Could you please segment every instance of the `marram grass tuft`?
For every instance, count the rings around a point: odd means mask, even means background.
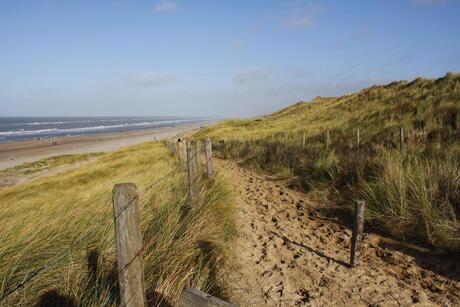
[[[145,247],[144,251],[146,294],[149,305],[175,304],[184,286],[189,284],[225,298],[225,291],[217,269],[224,260],[223,248],[233,236],[231,194],[227,185],[218,174],[212,182],[202,179],[201,200],[197,206],[189,208],[186,201],[185,171],[171,155],[162,144],[151,142],[103,155],[83,166],[54,176],[40,178],[29,183],[0,190],[0,241],[0,298],[18,287],[18,289],[0,301],[1,306],[25,305],[116,306],[118,301],[116,261],[111,196],[112,186],[117,183],[132,182],[137,185],[140,199],[141,227]],[[172,170],[172,174],[148,189],[151,184],[168,174]]]

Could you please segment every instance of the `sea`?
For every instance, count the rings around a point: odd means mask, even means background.
[[[68,136],[87,135],[114,132],[120,132],[162,127],[172,127],[179,124],[195,123],[208,121],[211,119],[192,117],[94,117],[0,117],[0,142],[8,142],[22,140],[26,140]]]

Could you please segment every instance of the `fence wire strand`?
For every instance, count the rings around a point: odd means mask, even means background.
[[[64,258],[66,253],[68,253],[71,247],[85,239],[87,236],[77,239],[70,243],[65,252],[60,253],[53,257],[54,259],[41,266],[32,272],[32,274],[19,283],[15,287],[10,290],[5,292],[0,298],[0,302],[4,300],[17,291],[23,288],[37,276],[53,267],[56,263]],[[160,183],[173,176],[179,171],[183,171],[183,166],[177,166],[150,185],[139,190],[138,193],[146,192],[157,186]],[[137,253],[118,273],[120,273],[127,269],[133,262],[145,249],[149,245],[151,240],[148,240]],[[116,214],[115,219],[116,219],[140,197],[136,195]],[[193,186],[201,178],[205,171],[201,170],[192,181]],[[187,158],[192,163],[195,158],[201,154],[201,151],[194,150],[193,156]],[[187,188],[187,192],[182,201],[186,201],[189,196],[189,188]],[[199,196],[192,206],[194,206],[200,201]],[[151,165],[146,171],[151,170],[155,165]],[[170,151],[175,155],[175,149],[174,151],[171,146]],[[197,162],[201,165],[201,160]]]
[[[50,261],[33,271],[32,275],[31,275],[17,285],[17,286],[3,294],[0,298],[0,301],[2,301],[17,291],[22,288],[28,283],[41,273],[47,271],[55,265],[56,263],[64,258],[65,254],[69,252],[71,247],[77,243],[79,243],[84,239],[86,239],[86,237],[81,237],[83,238],[74,239],[74,241],[69,244],[66,251],[60,253],[53,257],[55,259]]]

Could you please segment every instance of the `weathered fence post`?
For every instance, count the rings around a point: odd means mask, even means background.
[[[173,156],[176,157],[177,155],[177,147],[175,143],[169,142],[170,146],[169,145],[170,149],[170,150]]]
[[[207,173],[208,178],[212,177],[213,173],[212,151],[212,143],[210,138],[207,138],[205,141],[205,153],[206,157]]]
[[[272,143],[275,143],[275,133],[272,133]]]
[[[195,143],[195,153],[194,157],[195,157],[196,170],[196,174],[198,177],[201,172],[201,162],[200,158],[201,150],[201,143],[198,139]]]
[[[180,148],[181,143],[177,141],[176,140],[175,145],[176,156],[180,162],[181,159],[181,146]]]
[[[357,129],[357,145],[358,149],[360,145],[360,131],[361,130]]]
[[[115,227],[116,248],[119,285],[120,301],[120,306],[135,307],[144,306],[145,302],[144,285],[144,269],[142,247],[142,240],[140,228],[140,220],[137,189],[135,184],[131,183],[123,183],[114,185],[112,194],[113,212]]]
[[[404,149],[404,128],[402,127],[400,127],[400,150],[403,151]]]
[[[288,143],[288,132],[285,132],[285,143]]]
[[[364,216],[364,212],[365,202],[361,200],[358,200],[355,205],[354,220],[352,236],[351,254],[350,259],[350,266],[354,268],[357,264],[361,249],[361,245],[363,236]]]
[[[180,153],[182,156],[182,160],[186,162],[187,164],[187,148],[188,144],[187,140],[183,139],[182,142],[181,153]]]
[[[306,144],[306,135],[305,131],[303,131],[302,138],[302,147],[304,148]]]
[[[227,302],[218,298],[205,293],[197,289],[193,288],[187,287],[182,293],[179,299],[179,307],[208,307],[229,306],[236,307],[236,305]]]
[[[329,128],[326,132],[326,149],[329,149],[330,137],[330,135]]]
[[[188,143],[186,143],[186,158],[187,168],[188,190],[188,194],[189,206],[193,206],[196,200],[196,191],[195,184],[196,176],[195,163],[192,151],[192,149]]]

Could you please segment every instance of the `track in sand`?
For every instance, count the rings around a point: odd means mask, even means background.
[[[374,234],[365,234],[362,253],[358,267],[350,269],[347,264],[349,260],[351,231],[349,223],[340,219],[329,206],[309,201],[306,194],[289,189],[280,182],[242,168],[233,162],[216,159],[217,168],[229,177],[237,193],[237,224],[240,234],[232,250],[232,263],[227,270],[231,301],[241,306],[427,306],[460,306],[460,260],[432,255],[404,246],[393,240]]]

